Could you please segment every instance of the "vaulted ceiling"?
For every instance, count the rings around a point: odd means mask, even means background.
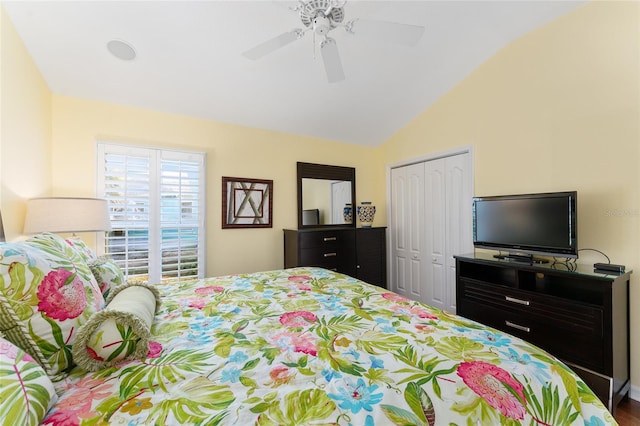
[[[57,1],[1,1],[52,92],[58,94],[174,113],[260,128],[370,146],[381,144],[512,40],[580,6],[585,1],[348,1],[344,6],[345,22],[357,18],[425,26],[425,31],[417,45],[410,47],[389,43],[386,37],[346,32],[342,27],[335,28],[330,34],[337,44],[346,79],[328,84],[319,49],[313,42],[312,32],[258,60],[249,60],[241,54],[264,41],[295,28],[305,28],[295,8],[296,1]],[[116,58],[106,48],[110,40],[123,40],[135,48],[136,58],[127,62]]]

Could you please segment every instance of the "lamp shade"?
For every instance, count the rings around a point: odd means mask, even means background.
[[[107,231],[111,230],[107,201],[103,199],[91,198],[47,197],[45,198],[36,198],[28,200],[24,229],[24,234],[32,234],[43,232],[63,233],[68,232],[88,232]]]

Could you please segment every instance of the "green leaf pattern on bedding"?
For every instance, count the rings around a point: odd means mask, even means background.
[[[54,387],[44,370],[37,364],[33,358],[18,347],[0,337],[0,424],[31,425],[38,425],[56,399]]]
[[[163,294],[163,305],[153,325],[151,351],[144,360],[129,361],[91,375],[76,368],[64,385],[68,388],[43,423],[47,424],[112,424],[301,425],[377,425],[495,424],[518,425],[547,424],[579,425],[616,424],[611,416],[577,376],[549,354],[508,335],[345,276],[316,268],[294,269],[196,280],[158,286]]]

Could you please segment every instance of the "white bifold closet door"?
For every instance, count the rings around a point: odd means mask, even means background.
[[[455,313],[455,255],[473,252],[471,210],[473,179],[470,152],[395,168],[391,170],[391,272],[392,289],[400,294],[444,310]]]
[[[424,163],[420,163],[391,169],[391,224],[390,228],[391,246],[391,276],[392,288],[395,292],[415,300],[426,300],[426,290],[422,284],[423,264],[425,240],[424,223]]]

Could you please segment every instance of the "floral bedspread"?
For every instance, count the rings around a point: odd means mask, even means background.
[[[74,370],[67,381],[58,385],[64,392],[44,424],[97,424],[307,425],[595,425],[616,424],[607,410],[579,378],[549,354],[517,338],[339,274],[316,268],[292,269],[205,279],[160,286],[164,302],[152,328],[153,342],[146,358],[94,373]]]

